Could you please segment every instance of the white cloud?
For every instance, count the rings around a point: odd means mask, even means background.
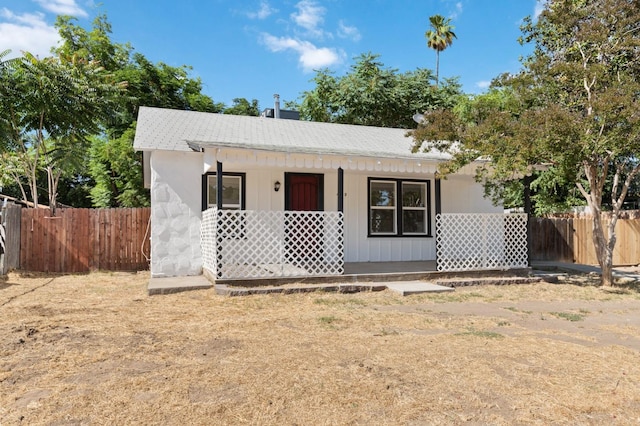
[[[257,19],[262,20],[277,12],[277,10],[269,5],[268,1],[264,0],[260,2],[260,6],[258,10],[254,12],[248,12],[247,15],[250,19]]]
[[[298,0],[295,6],[295,11],[289,15],[291,23],[295,24],[293,28],[288,28],[293,34],[278,36],[267,33],[261,33],[260,41],[270,52],[291,52],[296,54],[301,68],[305,72],[310,72],[314,70],[339,64],[343,62],[346,56],[345,52],[338,47],[319,47],[308,39],[334,39],[334,34],[323,29],[325,15],[327,11],[318,0]],[[348,38],[357,41],[361,38],[360,32],[356,27],[347,25],[342,21],[338,21],[337,35],[342,38]]]
[[[486,89],[490,86],[491,82],[491,81],[486,80],[484,81],[480,81],[475,83],[476,87],[477,87],[481,89]]]
[[[454,11],[449,14],[449,18],[453,19],[452,20],[457,18],[463,11],[463,5],[461,2],[457,2],[454,6]]]
[[[0,11],[0,19],[4,22],[0,22],[0,45],[2,49],[11,49],[10,57],[14,57],[21,56],[21,51],[27,51],[37,56],[42,57],[49,56],[51,48],[59,43],[60,37],[56,29],[45,22],[44,15],[40,13],[16,15],[8,9],[4,8]]]
[[[320,6],[313,0],[303,0],[295,5],[299,12],[291,14],[291,19],[299,26],[307,30],[312,35],[318,37],[322,37],[324,32],[319,27],[324,21],[324,15],[326,11],[325,7]]]
[[[358,41],[361,39],[361,35],[358,29],[354,26],[349,26],[345,24],[343,20],[340,20],[338,24],[338,29],[337,33],[339,37],[344,38],[348,38],[354,41]]]
[[[267,33],[263,33],[261,39],[268,49],[274,52],[278,52],[291,50],[297,53],[299,57],[299,63],[305,72],[309,72],[319,68],[328,67],[343,61],[344,53],[333,48],[328,48],[324,47],[320,48],[307,41],[300,40],[288,37],[277,37]]]
[[[87,17],[89,14],[76,4],[76,0],[35,0],[42,8],[50,12],[54,13],[58,15],[69,15],[79,17]]]
[[[463,10],[463,2],[454,0],[439,0],[444,9],[448,11],[447,17],[452,20],[454,20],[462,14]]]

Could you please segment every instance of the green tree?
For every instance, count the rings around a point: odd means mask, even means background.
[[[447,170],[453,170],[481,156],[491,158],[491,170],[485,170],[484,177],[497,182],[504,182],[531,172],[534,166],[542,164],[559,179],[573,182],[591,210],[593,219],[593,242],[602,273],[602,285],[613,285],[612,264],[616,240],[615,225],[632,182],[640,170],[638,155],[640,151],[640,26],[640,3],[633,0],[550,0],[536,23],[528,19],[523,26],[523,42],[534,42],[534,53],[523,61],[523,70],[516,75],[500,77],[494,81],[494,92],[501,101],[474,105],[463,114],[456,109],[442,110],[426,115],[426,123],[414,132],[415,149],[435,147],[451,152],[453,158]],[[611,218],[605,231],[602,214],[604,194],[610,194]]]
[[[436,52],[436,87],[439,83],[439,54],[453,43],[453,39],[457,37],[453,30],[455,27],[451,25],[451,19],[444,18],[442,15],[436,14],[429,18],[431,29],[425,32],[425,37],[427,40],[427,46],[435,50]]]
[[[15,115],[15,107],[20,97],[17,87],[16,76],[14,70],[21,58],[5,59],[10,53],[10,49],[0,52],[0,165],[2,165],[2,173],[0,173],[0,187],[3,187],[3,192],[11,192],[11,189],[7,190],[7,186],[14,185],[18,187],[23,199],[27,200],[25,188],[26,183],[24,179],[26,172],[23,167],[24,163],[17,153],[20,137],[20,130],[15,128],[16,120],[11,118]]]
[[[2,94],[2,108],[3,135],[10,140],[9,146],[2,158],[7,164],[7,168],[17,173],[21,170],[29,188],[34,205],[39,205],[38,184],[38,171],[45,170],[49,203],[54,215],[57,202],[57,189],[61,176],[76,166],[75,161],[88,145],[87,135],[100,131],[99,124],[112,107],[111,97],[120,88],[98,64],[73,56],[48,57],[40,59],[27,52],[21,60],[5,75],[14,87]],[[22,185],[22,178],[15,178],[17,184]],[[22,193],[27,196],[23,188]]]
[[[187,66],[174,67],[161,62],[153,63],[140,53],[134,53],[130,44],[115,43],[111,38],[111,27],[105,15],[100,15],[94,20],[90,31],[78,26],[72,17],[59,17],[55,24],[64,42],[55,51],[59,54],[73,54],[85,59],[98,61],[120,81],[126,82],[127,89],[118,99],[118,104],[103,123],[105,131],[93,136],[88,170],[83,171],[95,181],[95,186],[90,190],[92,201],[96,207],[133,207],[149,205],[149,194],[142,184],[142,155],[134,151],[132,144],[139,105],[210,112],[222,112],[224,104],[214,102],[209,96],[202,94],[202,83],[200,79],[190,77],[191,67]]]
[[[253,116],[260,116],[260,110],[258,102],[255,98],[250,102],[244,98],[234,98],[232,106],[223,109],[224,114],[238,115]]]
[[[91,198],[96,206],[150,206],[148,195],[140,190],[143,186],[143,178],[139,168],[139,159],[130,152],[135,134],[135,126],[125,131],[119,138],[107,138],[103,136],[95,136],[90,151],[90,175],[94,177],[96,183],[91,190]]]
[[[337,77],[328,69],[318,70],[314,78],[315,89],[303,93],[300,109],[302,118],[307,120],[387,127],[411,128],[416,126],[411,117],[417,112],[422,112],[436,108],[453,107],[461,94],[460,87],[456,79],[449,79],[440,89],[432,86],[433,75],[430,70],[422,69],[400,73],[396,70],[387,68],[378,60],[379,55],[368,53],[356,57],[356,62],[344,76]]]
[[[338,84],[338,80],[329,69],[325,68],[317,71],[315,76],[311,81],[315,83],[315,87],[313,90],[304,92],[300,106],[301,117],[306,120],[322,122],[332,122],[337,118],[339,110]]]

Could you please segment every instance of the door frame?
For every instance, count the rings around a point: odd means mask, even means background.
[[[285,198],[285,211],[291,211],[291,193],[290,189],[291,185],[291,176],[313,176],[318,178],[318,203],[318,207],[317,211],[324,211],[324,174],[312,173],[307,173],[285,172],[284,177],[285,175],[285,190],[284,194]]]

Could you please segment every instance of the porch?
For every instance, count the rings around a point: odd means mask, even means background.
[[[238,285],[249,281],[253,286],[257,280],[265,284],[295,282],[358,282],[426,279],[430,274],[446,275],[451,274],[462,275],[527,269],[527,216],[515,214],[439,214],[436,218],[436,259],[422,259],[418,261],[393,261],[345,262],[345,237],[343,213],[318,211],[269,211],[219,210],[214,207],[203,212],[201,231],[201,243],[204,275],[214,282]]]

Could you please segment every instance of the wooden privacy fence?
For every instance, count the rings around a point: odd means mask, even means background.
[[[598,263],[596,258],[592,235],[592,218],[587,216],[574,218],[530,218],[531,245],[531,259],[570,262],[593,265]],[[614,250],[613,265],[635,265],[640,264],[640,219],[619,219],[616,225],[616,232],[617,242]],[[608,226],[609,219],[604,218],[603,223],[604,227]]]
[[[20,251],[20,269],[29,271],[48,272],[87,272],[93,270],[143,270],[148,268],[148,259],[150,251],[149,228],[150,208],[124,209],[70,209],[57,209],[56,216],[52,217],[49,209],[22,209]]]

